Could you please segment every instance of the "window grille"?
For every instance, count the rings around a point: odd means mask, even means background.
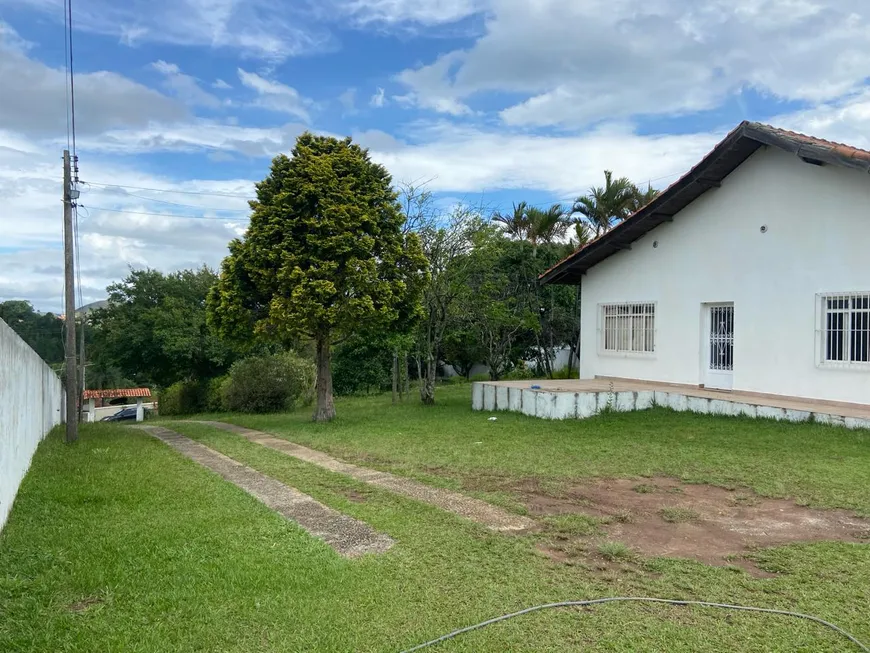
[[[870,293],[827,294],[822,296],[822,362],[834,364],[870,363]]]
[[[634,303],[625,304],[606,305],[602,307],[603,317],[603,350],[611,352],[653,353],[655,349],[655,303]]]

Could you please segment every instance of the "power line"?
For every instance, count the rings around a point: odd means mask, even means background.
[[[136,190],[177,194],[240,198],[250,200],[254,199],[248,194],[235,193],[196,191],[191,191],[172,189],[143,187],[113,184],[108,184],[99,182],[90,181],[82,183],[105,188],[112,188]]]
[[[250,219],[246,216],[237,218],[213,216],[190,216],[174,214],[125,210],[123,209],[115,209],[103,207],[81,205],[81,208],[96,211],[103,211],[126,214],[155,216],[159,217],[181,219],[210,220],[214,220],[232,222],[240,222]]]
[[[125,192],[121,194],[126,197],[131,197],[157,203],[165,204],[174,206],[197,209],[203,211],[239,212],[247,212],[248,209],[217,208],[215,207],[203,207],[196,205],[187,204],[168,201]]]

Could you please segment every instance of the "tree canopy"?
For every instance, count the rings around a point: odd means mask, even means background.
[[[217,279],[216,273],[205,266],[197,270],[185,270],[169,274],[152,269],[132,270],[124,280],[108,287],[109,298],[107,307],[93,312],[88,317],[93,333],[93,345],[90,349],[89,360],[95,367],[87,373],[95,380],[102,374],[109,385],[114,378],[124,378],[136,384],[166,386],[181,380],[195,378],[206,379],[224,372],[233,361],[234,351],[206,326],[205,302],[208,291]]]
[[[230,254],[223,262],[220,278],[208,297],[209,320],[224,336],[244,341],[256,338],[283,341],[303,336],[315,341],[318,362],[316,420],[323,421],[334,418],[330,356],[332,344],[357,330],[378,325],[388,328],[397,323],[411,323],[419,313],[419,297],[426,279],[426,263],[417,234],[403,232],[404,217],[386,169],[371,161],[368,152],[351,141],[305,133],[299,137],[291,157],[280,155],[273,160],[269,176],[256,186],[257,199],[251,202],[251,222],[245,236],[230,243]]]

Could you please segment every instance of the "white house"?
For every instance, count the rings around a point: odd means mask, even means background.
[[[607,377],[870,405],[870,152],[755,123],[743,122],[688,173],[640,211],[543,274],[541,282],[581,285],[581,380]]]

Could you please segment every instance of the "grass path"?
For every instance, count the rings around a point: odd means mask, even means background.
[[[342,462],[321,452],[257,431],[222,422],[206,421],[201,423],[211,427],[241,435],[250,441],[334,472],[348,476],[357,480],[437,507],[459,515],[499,532],[516,532],[533,528],[536,524],[533,520],[507,512],[483,501],[458,493],[427,485],[405,478]]]
[[[307,532],[325,542],[340,554],[349,557],[355,557],[369,553],[383,553],[393,545],[393,540],[372,530],[368,525],[329,508],[297,490],[240,463],[201,444],[163,427],[143,426],[143,430],[157,438],[183,455],[216,473],[223,478],[256,498],[269,508],[301,526]]]
[[[40,446],[0,540],[0,651],[265,652],[397,652],[456,628],[531,605],[562,600],[627,595],[706,600],[796,610],[831,620],[864,640],[870,639],[867,599],[870,586],[870,550],[866,544],[820,543],[757,551],[758,563],[778,576],[756,580],[740,570],[671,559],[649,559],[604,570],[556,563],[536,552],[542,534],[504,536],[443,511],[270,450],[238,437],[197,423],[177,427],[184,434],[389,535],[397,542],[386,554],[348,560],[236,487],[142,433],[109,424],[83,425],[80,442],[68,447],[56,431]],[[469,410],[464,388],[449,389],[431,413],[412,405],[392,407],[384,396],[338,402],[339,418],[333,425],[309,425],[304,414],[232,419],[262,430],[285,434],[344,459],[354,459],[461,488],[466,479],[489,473],[512,478],[567,479],[580,476],[658,473],[749,485],[774,493],[799,495],[814,503],[870,509],[867,440],[849,432],[806,425],[748,425],[741,421],[666,414],[611,416],[585,424],[557,424],[505,416],[492,423]],[[769,616],[718,613],[666,606],[610,605],[593,609],[540,612],[465,636],[435,649],[446,653],[492,651],[676,652],[845,651],[843,640],[813,624]]]

